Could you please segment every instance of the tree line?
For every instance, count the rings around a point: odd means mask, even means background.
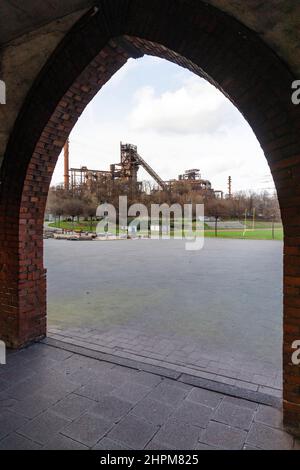
[[[76,191],[65,190],[62,186],[51,187],[49,193],[47,205],[46,214],[51,214],[54,218],[59,220],[66,219],[74,220],[83,218],[92,222],[95,219],[97,207],[102,203],[110,203],[118,210],[119,197],[125,194],[128,198],[128,205],[139,203],[143,204],[148,208],[149,214],[151,204],[161,204],[166,203],[170,205],[177,203],[182,206],[185,204],[205,204],[205,216],[217,219],[227,219],[242,220],[246,217],[249,218],[254,216],[257,220],[280,221],[280,210],[276,193],[270,193],[266,191],[257,192],[253,191],[239,191],[223,199],[194,192],[188,184],[180,185],[171,191],[157,191],[150,182],[143,182],[142,190],[138,192],[129,190],[128,186],[121,184],[117,184],[114,188],[113,193],[100,196],[82,188]]]

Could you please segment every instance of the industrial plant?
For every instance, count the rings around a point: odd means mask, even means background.
[[[209,180],[203,179],[199,169],[191,169],[187,170],[176,179],[166,181],[162,179],[152,167],[144,160],[138,152],[137,146],[130,144],[120,144],[120,163],[111,164],[109,170],[92,170],[85,166],[78,168],[70,168],[70,160],[69,141],[67,141],[64,147],[64,188],[74,193],[82,190],[86,190],[92,194],[97,194],[100,187],[102,194],[104,191],[108,198],[114,195],[115,189],[121,185],[124,192],[133,196],[139,194],[144,191],[142,182],[138,180],[138,172],[141,166],[156,183],[151,191],[171,191],[179,194],[187,190],[202,195],[204,199],[218,198],[223,200],[224,196],[223,191],[213,189],[212,184]],[[231,197],[231,178],[229,178],[228,185],[228,196]]]

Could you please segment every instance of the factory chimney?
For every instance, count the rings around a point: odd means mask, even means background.
[[[65,144],[64,147],[64,188],[65,190],[69,190],[69,178],[70,180],[69,171],[69,139],[68,139]]]
[[[231,198],[232,198],[232,178],[233,177],[229,176],[228,181],[228,197]]]

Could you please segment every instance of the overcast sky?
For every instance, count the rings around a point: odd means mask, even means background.
[[[274,187],[271,175],[262,150],[250,127],[240,113],[219,91],[202,79],[182,68],[167,61],[147,56],[137,60],[130,60],[102,89],[86,109],[70,135],[70,167],[86,166],[92,169],[108,170],[110,164],[119,162],[120,158],[119,146],[121,141],[137,145],[140,154],[164,180],[176,178],[187,169],[200,168],[203,178],[211,180],[214,189],[227,191],[227,176],[232,175],[234,191],[251,189],[255,190],[270,189]],[[51,183],[56,184],[63,182],[63,159],[61,154]],[[150,179],[144,171],[140,169],[139,180]]]

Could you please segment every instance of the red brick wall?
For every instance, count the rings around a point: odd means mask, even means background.
[[[70,32],[54,54],[33,86],[12,134],[1,171],[0,228],[0,337],[16,348],[46,334],[46,279],[43,264],[42,229],[44,210],[51,176],[59,154],[70,131],[88,103],[114,73],[124,64],[128,57],[147,52],[173,61],[205,77],[217,86],[232,100],[248,121],[260,142],[272,171],[279,196],[285,232],[284,273],[284,396],[285,421],[288,427],[300,429],[300,367],[291,364],[292,342],[300,337],[300,222],[300,190],[299,186],[300,164],[300,107],[291,103],[291,84],[295,78],[275,54],[250,31],[231,18],[201,2],[190,0],[104,0],[98,12],[86,16]]]
[[[3,249],[0,253],[0,281],[0,336],[10,347],[20,347],[46,335],[46,274],[43,264],[43,225],[45,208],[49,186],[56,162],[62,148],[78,118],[92,98],[120,67],[128,60],[129,56],[116,42],[110,41],[91,62],[86,70],[81,73],[59,102],[46,125],[42,131],[31,157],[23,179],[21,179],[22,189],[19,200],[14,203],[12,199],[7,200],[8,196],[1,198],[0,213],[0,224],[6,229],[0,231],[0,238]],[[18,182],[7,180],[8,187],[6,191],[12,192],[10,186]],[[19,196],[18,191],[10,197]]]

